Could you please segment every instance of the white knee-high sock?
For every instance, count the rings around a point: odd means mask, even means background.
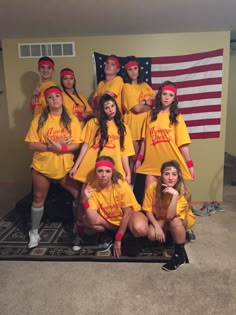
[[[31,208],[31,220],[32,230],[38,230],[40,224],[44,211],[44,206],[37,208],[33,206]]]

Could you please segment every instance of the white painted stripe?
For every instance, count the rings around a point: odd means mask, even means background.
[[[179,108],[189,108],[203,106],[217,105],[221,104],[221,98],[215,98],[211,99],[207,99],[197,100],[187,101],[179,102],[178,104]]]
[[[180,81],[185,81],[198,80],[210,78],[221,78],[222,76],[222,70],[217,70],[219,71],[210,71],[197,73],[189,74],[185,74],[177,76],[159,77],[152,77],[152,84],[160,84],[168,80],[176,83]]]
[[[190,133],[205,132],[209,132],[220,131],[220,125],[206,125],[208,126],[204,126],[188,127],[189,134]]]
[[[209,85],[193,87],[181,88],[178,89],[177,93],[178,95],[195,94],[209,92],[213,92],[222,91],[222,84],[217,84],[219,85]]]
[[[222,64],[223,62],[223,56],[219,56],[215,57],[212,57],[194,61],[189,61],[176,63],[166,64],[152,64],[151,66],[151,70],[154,71],[164,71],[179,70],[186,69],[198,66],[216,64]]]
[[[194,120],[192,121],[196,120],[205,119],[217,118],[221,118],[221,112],[204,112],[206,113],[202,113],[186,114],[182,115],[184,116],[184,120],[187,121]]]

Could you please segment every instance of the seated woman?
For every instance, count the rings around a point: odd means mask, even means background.
[[[161,175],[158,179],[158,182],[153,182],[146,190],[143,203],[143,208],[150,222],[148,229],[148,238],[151,240],[157,240],[160,242],[165,242],[165,232],[168,228],[175,242],[175,250],[173,256],[166,264],[162,266],[162,270],[171,271],[176,270],[178,267],[186,262],[186,256],[184,246],[186,239],[186,230],[192,227],[195,223],[195,218],[190,208],[190,202],[191,196],[185,185],[180,167],[177,161],[171,160],[162,164],[161,169]]]
[[[113,247],[113,254],[116,258],[121,256],[121,241],[128,227],[135,237],[141,237],[147,235],[148,230],[147,219],[141,211],[140,213],[141,207],[137,202],[133,193],[127,181],[123,179],[122,175],[115,169],[114,160],[108,156],[101,156],[96,159],[95,170],[97,179],[92,184],[88,184],[85,188],[82,195],[82,205],[85,211],[83,219],[84,225],[98,232],[102,232],[106,230],[110,230],[116,232]]]

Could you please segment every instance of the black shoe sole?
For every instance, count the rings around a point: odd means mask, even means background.
[[[180,266],[185,265],[185,262],[181,264],[175,269],[169,269],[164,267],[165,265],[161,267],[162,269],[163,270],[169,272],[175,271],[179,269],[179,267],[182,267]]]

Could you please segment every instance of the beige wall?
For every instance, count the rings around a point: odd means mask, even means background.
[[[203,201],[204,200],[222,200],[223,184],[223,166],[224,158],[227,96],[229,57],[230,32],[212,32],[208,33],[151,34],[147,35],[115,36],[81,37],[77,38],[56,38],[56,41],[75,41],[76,45],[76,58],[54,58],[56,65],[54,79],[57,80],[61,68],[68,66],[75,70],[79,89],[81,93],[88,97],[93,92],[94,86],[94,77],[91,53],[95,51],[106,54],[114,54],[122,56],[130,55],[143,56],[152,56],[175,55],[192,53],[224,48],[223,90],[222,101],[222,114],[221,137],[218,139],[194,140],[191,146],[192,157],[195,163],[197,175],[197,181],[192,183],[188,183],[193,195],[193,200]],[[31,185],[29,167],[31,155],[23,141],[25,135],[31,120],[31,115],[29,112],[29,101],[30,95],[39,78],[37,72],[37,59],[18,59],[17,43],[55,41],[55,39],[49,38],[42,39],[9,39],[3,40],[3,49],[6,87],[7,91],[8,113],[7,119],[9,126],[8,132],[11,138],[11,143],[10,150],[13,161],[10,158],[8,168],[12,168],[12,170],[16,186],[17,199],[21,198],[24,194],[30,191]]]
[[[0,216],[3,215],[13,208],[15,203],[16,197],[16,189],[13,171],[12,170],[13,159],[9,153],[9,145],[11,142],[11,135],[9,125],[9,116],[7,103],[5,83],[4,74],[3,60],[2,51],[0,51],[0,91],[4,92],[0,94],[0,124],[1,144],[0,167]]]
[[[225,151],[235,156],[236,156],[236,142],[235,138],[236,130],[236,88],[235,84],[236,80],[236,52],[235,52],[230,56],[229,71],[229,76],[228,93],[227,114],[227,119],[226,140]]]

